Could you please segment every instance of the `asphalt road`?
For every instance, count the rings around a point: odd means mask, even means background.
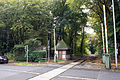
[[[0,80],[27,80],[31,78],[42,74],[58,68],[65,65],[67,64],[58,64],[46,65],[37,67],[23,66],[12,66],[4,64],[0,64]],[[77,65],[70,69],[57,76],[50,80],[120,80],[120,72],[112,72],[108,71],[96,70],[91,70],[79,68],[79,65],[81,64]]]
[[[104,71],[106,70],[102,71],[104,70],[100,70],[86,69],[80,68],[78,67],[82,65],[79,65],[81,64],[77,65],[72,68],[57,76],[52,79],[53,80],[120,80],[120,72]]]
[[[12,66],[4,64],[0,64],[0,80],[27,80],[28,79],[36,76],[47,72],[59,67],[60,67],[60,65],[52,66],[54,65],[44,66],[35,67],[25,66]]]

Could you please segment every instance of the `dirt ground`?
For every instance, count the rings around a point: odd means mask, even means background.
[[[115,60],[111,60],[111,69],[107,69],[105,68],[105,64],[102,63],[102,59],[98,59],[96,60],[87,62],[86,64],[91,64],[96,65],[100,67],[101,67],[102,70],[115,71],[119,71],[120,73],[120,59],[118,62],[118,68],[115,67]]]

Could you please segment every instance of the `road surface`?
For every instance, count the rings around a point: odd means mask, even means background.
[[[62,73],[62,70],[61,73],[59,74],[55,73],[53,74],[57,74],[55,76],[50,79],[51,80],[120,80],[120,72],[111,72],[109,71],[97,70],[83,69],[79,67],[82,64],[78,64],[73,67],[73,66],[69,69],[65,68],[68,66],[72,65],[71,64],[67,65],[69,64],[53,64],[41,66],[35,66],[37,67],[33,66],[35,67],[31,66],[15,66],[4,64],[0,64],[0,80],[28,80],[33,79],[38,76],[48,73],[52,72],[56,70],[60,71],[60,68],[61,70],[63,69],[64,69]],[[48,76],[47,74],[46,77]],[[66,67],[64,67],[65,65]],[[61,68],[62,67],[62,69]]]

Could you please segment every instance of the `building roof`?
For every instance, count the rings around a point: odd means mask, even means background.
[[[69,50],[71,48],[62,40],[60,41],[59,41],[56,47],[57,50]]]

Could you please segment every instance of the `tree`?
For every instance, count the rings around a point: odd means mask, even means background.
[[[92,23],[91,22],[92,26],[91,24],[92,27],[96,32],[99,37],[99,43],[98,41],[99,45],[99,49],[101,49],[102,42],[101,33],[101,23],[102,23],[104,24],[103,5],[107,6],[106,7],[107,22],[108,30],[108,39],[109,43],[108,41],[109,45],[109,53],[112,53],[112,55],[114,54],[113,50],[114,51],[113,43],[114,45],[114,33],[113,29],[114,31],[113,25],[113,21],[111,16],[113,16],[112,13],[112,9],[111,4],[112,6],[112,1],[110,0],[99,0],[95,1],[97,0],[93,0],[91,1],[87,1],[86,6],[89,10],[90,8],[90,12],[89,16],[92,18],[89,19]],[[119,38],[120,34],[119,36],[120,30],[119,28],[120,24],[119,15],[120,15],[119,13],[118,0],[114,0],[115,2],[115,9],[116,21],[116,25],[117,39],[117,43],[120,44],[119,41],[120,40]]]
[[[79,9],[80,6],[75,6],[79,4],[75,4],[74,0],[73,2],[65,0],[58,0],[60,1],[55,1],[53,2],[51,10],[53,14],[54,19],[55,17],[55,22],[57,30],[57,42],[62,39],[65,40],[66,43],[69,44],[70,47],[72,48],[71,53],[76,53],[77,49],[77,44],[76,41],[77,43],[78,30],[79,32],[83,29],[82,27],[86,25],[87,19],[87,14],[83,13],[82,8]],[[81,44],[83,44],[82,42]]]
[[[48,25],[52,24],[51,23],[51,18],[53,17],[50,17],[49,10],[47,7],[48,5],[49,4],[43,1],[45,0],[39,1],[41,0],[33,0],[35,1],[27,0],[17,0],[19,1],[14,0],[10,1],[9,0],[7,1],[1,1],[0,4],[0,20],[0,24],[1,30],[0,28],[1,34],[1,50],[3,54],[8,52],[11,51],[14,46],[14,45],[18,44],[22,44],[23,43],[27,40],[33,38],[33,39],[36,38],[42,42],[42,45],[47,45],[47,41]]]

